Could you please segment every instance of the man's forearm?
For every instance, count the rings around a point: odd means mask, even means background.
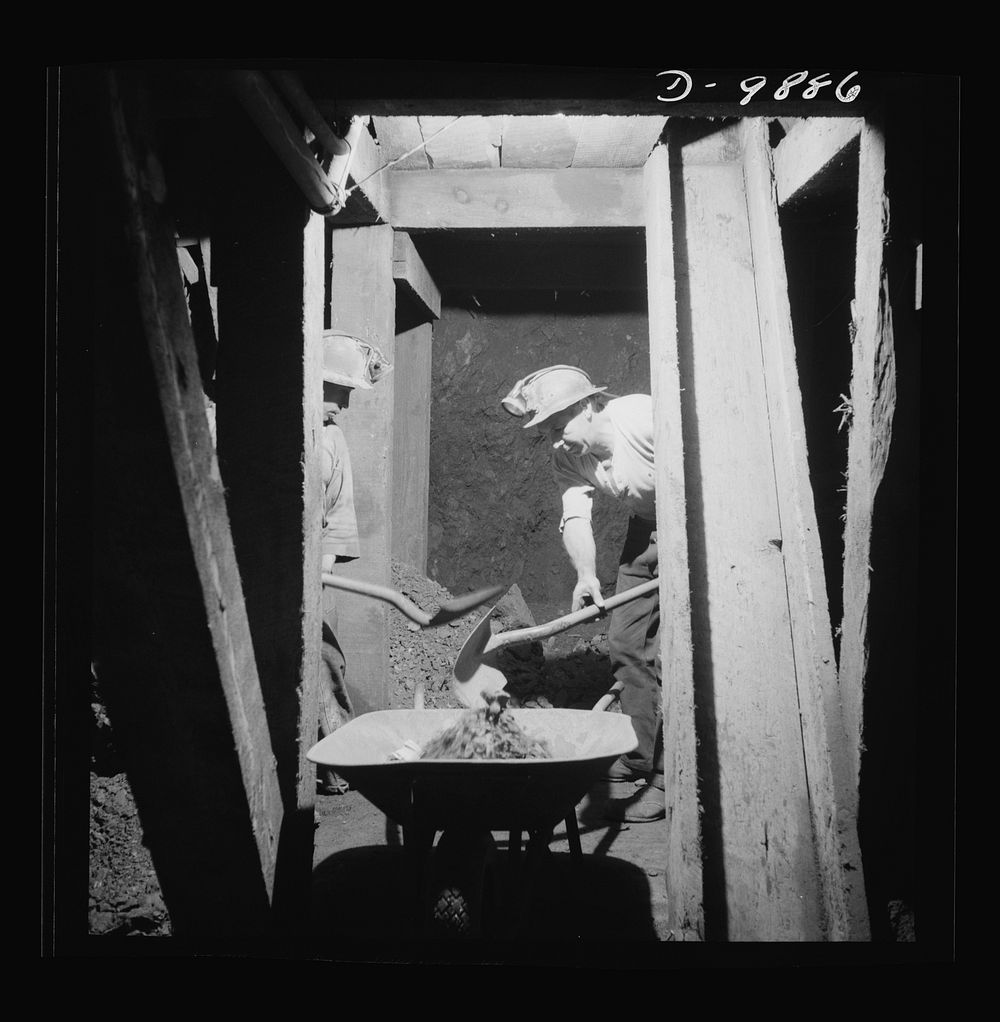
[[[563,532],[563,543],[570,560],[577,572],[578,578],[596,576],[596,547],[590,522],[582,518],[572,518],[565,522]]]

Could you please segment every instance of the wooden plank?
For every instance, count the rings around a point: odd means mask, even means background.
[[[321,424],[320,350],[323,325],[324,218],[308,212],[300,193],[254,138],[233,137],[243,156],[240,178],[228,190],[212,252],[219,289],[219,342],[216,373],[217,443],[256,656],[286,814],[282,833],[277,908],[283,920],[293,921],[307,910],[311,872],[315,769],[304,756],[317,737],[317,688],[321,628],[320,541],[322,488],[319,443]]]
[[[476,116],[456,117],[418,117],[419,132],[423,140],[428,140],[424,150],[429,168],[437,170],[455,168],[492,169],[500,166],[499,149],[497,145],[497,123],[500,119]]]
[[[571,228],[643,226],[642,170],[595,168],[582,170],[463,170],[390,172],[390,221],[400,231],[471,228]]]
[[[679,939],[704,937],[700,827],[698,795],[693,663],[682,418],[673,251],[673,230],[668,149],[662,146],[652,153],[644,169],[651,381],[654,410],[661,619],[661,647],[666,796],[669,813],[665,873],[670,931]]]
[[[862,863],[857,831],[857,789],[848,767],[848,743],[842,715],[821,548],[810,477],[780,224],[778,217],[775,172],[764,119],[745,120],[745,177],[770,428],[774,455],[776,488],[797,686],[814,833],[816,838],[828,938],[835,940],[869,940],[870,936]]]
[[[577,146],[580,118],[557,115],[538,117],[511,116],[504,119],[502,139],[501,165],[506,168],[568,168],[572,165]]]
[[[392,497],[392,558],[422,573],[426,573],[429,480],[432,324],[424,323],[396,337],[394,433]]]
[[[435,319],[440,318],[441,306],[441,296],[435,284],[408,234],[396,231],[393,238],[393,277],[398,285],[404,287],[409,295],[426,311],[427,315]]]
[[[353,578],[385,585],[391,585],[392,515],[392,483],[396,370],[383,377],[371,391],[353,390],[349,410],[339,420],[349,445],[354,477],[354,492],[362,556],[356,561],[337,566],[337,571]],[[387,225],[332,231],[332,259],[330,325],[374,342],[390,362],[395,362],[395,285],[392,274],[393,230]],[[384,602],[342,592],[337,594],[341,632],[340,639],[348,662],[347,677],[356,712],[388,708],[390,688],[388,652],[388,606]]]
[[[345,186],[349,189],[353,188],[343,210],[329,220],[334,227],[340,227],[387,223],[389,219],[389,201],[385,173],[375,173],[386,161],[380,147],[376,145],[366,126],[358,137]]]
[[[781,206],[808,190],[809,182],[842,159],[844,149],[859,136],[862,118],[813,118],[799,119],[775,148],[774,162],[778,202]]]
[[[609,167],[636,167],[644,164],[660,136],[666,121],[666,117],[608,117],[578,117],[579,127],[577,143],[571,166],[577,168],[602,166]]]
[[[96,403],[99,434],[96,474],[99,520],[95,601],[99,674],[115,723],[115,738],[127,756],[130,780],[177,937],[261,932],[268,927],[268,901],[274,896],[284,810],[220,473],[206,417],[197,357],[177,268],[172,225],[162,206],[167,190],[137,85],[108,72],[104,84],[125,209],[126,232],[110,231],[97,274],[105,278],[106,311],[99,334]],[[114,275],[125,255],[117,238],[128,236],[127,289]],[[147,344],[135,344],[135,330],[140,328]],[[103,136],[92,131],[88,144]]]
[[[698,736],[707,940],[822,940],[823,928],[800,726],[783,559],[757,315],[754,272],[742,168],[742,138],[736,125],[680,146],[679,182],[671,190],[676,222],[675,251],[686,454],[688,531],[695,683],[699,701]]]
[[[385,164],[398,159],[424,142],[418,117],[374,117],[373,120],[378,140],[381,164]],[[394,169],[402,171],[411,169],[424,170],[430,169],[426,152],[421,148],[394,165]]]
[[[850,741],[850,759],[854,778],[859,781],[863,730],[863,699],[868,657],[867,621],[870,590],[869,565],[874,502],[883,475],[891,441],[895,400],[895,354],[884,245],[888,231],[889,211],[885,188],[885,146],[882,131],[867,122],[861,132],[859,164],[855,298],[852,304],[853,340],[846,518],[844,536],[844,611],[840,656],[840,684],[846,725]]]

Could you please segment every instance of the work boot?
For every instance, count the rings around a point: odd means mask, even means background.
[[[612,799],[604,808],[604,815],[608,820],[630,822],[654,822],[665,818],[665,793],[663,789],[648,784],[636,794],[627,798]]]
[[[331,769],[322,769],[317,772],[317,794],[334,795],[345,794],[350,790],[348,782]]]
[[[624,757],[618,757],[610,766],[605,774],[601,779],[608,782],[616,783],[635,782],[645,779],[647,772],[635,769]]]

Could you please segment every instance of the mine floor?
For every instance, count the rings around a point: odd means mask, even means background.
[[[665,822],[614,823],[603,820],[602,807],[610,797],[621,797],[633,791],[633,785],[597,783],[576,809],[583,856],[577,861],[571,856],[564,821],[556,826],[546,852],[537,858],[528,857],[526,834],[516,857],[510,854],[508,832],[494,832],[499,893],[495,903],[495,919],[486,942],[499,941],[498,950],[510,952],[528,942],[563,943],[550,951],[558,959],[582,942],[664,942],[673,939],[666,924],[666,894],[663,858],[667,847]],[[468,953],[451,941],[434,949],[427,942],[426,906],[415,905],[416,884],[409,870],[398,827],[360,794],[351,790],[343,795],[318,796],[313,881],[313,925],[331,957],[365,958],[404,957],[415,953],[447,958]],[[531,956],[538,959],[538,946]]]

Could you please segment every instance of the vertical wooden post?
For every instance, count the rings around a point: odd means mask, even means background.
[[[746,120],[744,168],[762,352],[791,631],[804,753],[828,936],[835,940],[867,940],[870,934],[857,826],[857,783],[849,767],[849,749],[841,708],[821,549],[809,472],[805,432],[778,211],[773,159],[764,119]]]
[[[694,698],[683,437],[673,250],[673,229],[668,148],[662,145],[652,152],[644,171],[651,383],[654,406],[661,627],[662,690],[666,792],[668,811],[668,845],[665,872],[670,930],[679,936],[704,937]]]
[[[846,726],[850,740],[849,755],[855,783],[859,780],[863,725],[862,706],[868,659],[867,621],[870,588],[869,563],[874,503],[888,457],[895,402],[895,357],[884,248],[888,222],[888,202],[885,192],[885,147],[881,130],[867,122],[861,131],[859,164],[855,298],[853,305],[853,359],[850,401],[852,410],[848,451],[848,481],[844,549],[844,611],[840,658],[840,683]]]
[[[423,323],[398,335],[395,340],[395,417],[392,493],[392,558],[422,573],[426,572],[428,509],[432,323]]]
[[[317,737],[317,683],[321,628],[321,469],[318,445],[321,427],[321,337],[323,321],[323,219],[308,210],[301,195],[270,152],[249,127],[237,140],[242,156],[240,176],[228,184],[222,229],[213,249],[213,281],[218,287],[217,427],[219,453],[254,644],[286,813],[281,839],[275,906],[283,919],[293,920],[303,912],[311,878],[315,769],[304,756]]]
[[[823,910],[816,870],[807,774],[803,752],[778,499],[761,353],[756,291],[762,282],[755,277],[742,163],[743,138],[739,127],[723,127],[699,138],[692,127],[687,140],[672,134],[670,145],[677,144],[677,171],[671,181],[684,436],[693,654],[704,876],[705,933],[708,939],[751,940],[816,940],[824,937]]]
[[[114,172],[102,176],[94,194],[77,195],[73,181],[62,197],[71,211],[76,200],[99,205],[103,188],[116,186],[115,208],[104,209],[96,234],[100,249],[94,262],[100,295],[94,376],[96,413],[94,606],[96,671],[106,699],[176,935],[191,938],[263,934],[269,927],[283,809],[220,477],[206,416],[197,356],[180,281],[172,226],[164,211],[166,184],[139,82],[107,72],[97,101],[108,110]],[[77,156],[88,162],[103,137],[99,124]]]
[[[381,379],[371,391],[353,390],[349,410],[339,418],[350,449],[361,551],[359,560],[336,566],[344,575],[384,585],[391,584],[393,457],[396,369]],[[370,341],[393,363],[395,359],[395,284],[393,278],[393,229],[387,225],[355,228],[331,229],[330,325]],[[347,680],[357,713],[389,707],[388,608],[386,603],[339,591],[338,598],[340,638],[347,660]]]

